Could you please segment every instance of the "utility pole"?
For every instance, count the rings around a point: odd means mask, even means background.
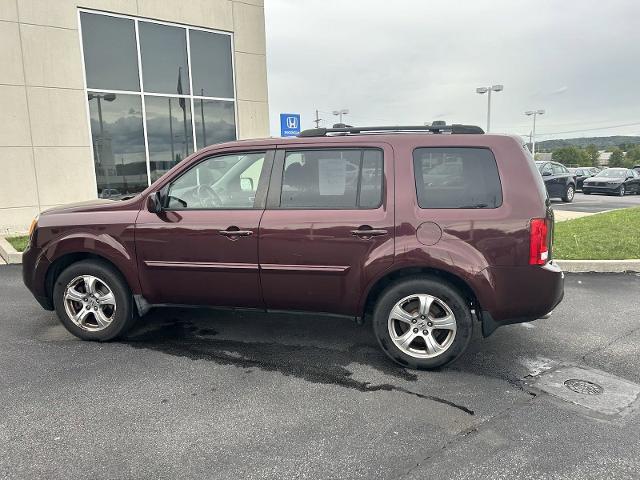
[[[317,109],[315,111],[315,118],[314,123],[316,124],[316,128],[319,128],[319,123],[324,119],[319,118],[319,113]]]

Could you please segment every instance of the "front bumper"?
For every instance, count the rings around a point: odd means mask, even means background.
[[[583,184],[582,191],[590,193],[617,193],[621,186],[621,184],[617,184],[602,186],[596,186],[588,184]]]
[[[543,266],[501,267],[491,268],[495,300],[493,305],[481,305],[480,318],[482,325],[483,336],[488,336],[501,326],[517,323],[529,322],[546,316],[561,302],[564,296],[564,273],[560,267],[551,260],[549,263]]]

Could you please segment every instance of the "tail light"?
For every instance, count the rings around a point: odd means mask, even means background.
[[[530,225],[530,248],[529,265],[544,265],[547,263],[549,254],[548,236],[549,230],[547,219],[543,218],[536,218],[531,220]]]

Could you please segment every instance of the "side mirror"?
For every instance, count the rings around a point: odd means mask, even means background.
[[[162,212],[163,208],[162,205],[161,196],[160,192],[154,192],[147,197],[147,210],[152,213],[158,214]]]
[[[542,176],[550,176],[552,173],[548,171],[544,171],[543,173],[542,171]]]
[[[240,185],[241,191],[247,191],[251,192],[255,190],[254,189],[253,179],[248,177],[244,177],[240,178]]]

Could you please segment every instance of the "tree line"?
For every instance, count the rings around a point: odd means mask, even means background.
[[[598,148],[594,145],[589,145],[586,147],[568,146],[555,149],[552,153],[552,160],[563,164],[567,166],[599,166],[599,153]],[[622,148],[616,147],[611,150],[611,155],[609,159],[609,167],[625,167],[630,168],[640,164],[640,145],[634,144],[630,145],[625,145],[626,149],[626,155]]]

